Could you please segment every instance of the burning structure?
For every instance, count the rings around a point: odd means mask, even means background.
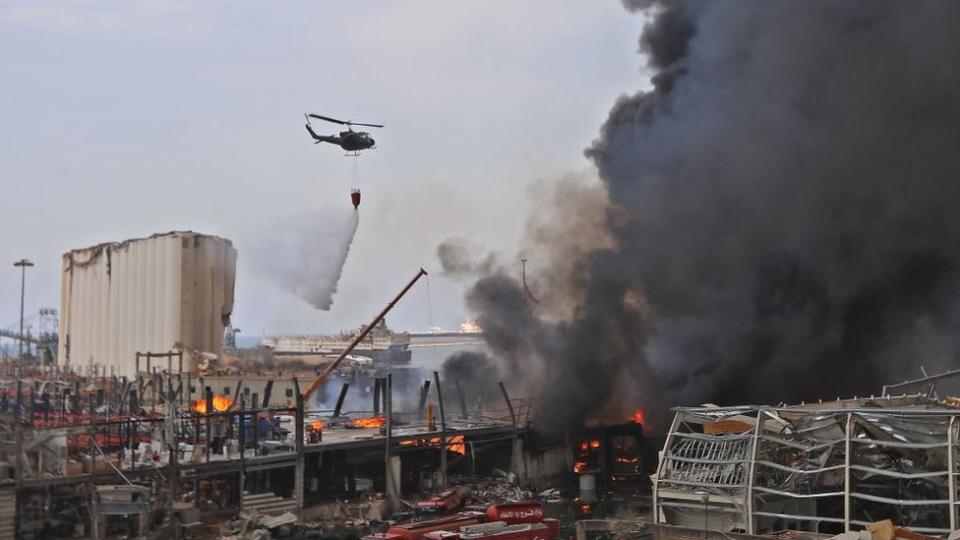
[[[575,475],[589,474],[598,477],[601,482],[610,484],[623,483],[646,485],[648,474],[653,472],[657,456],[651,456],[649,450],[653,448],[652,441],[645,439],[642,422],[632,420],[625,423],[596,426],[568,433],[567,438],[567,445],[571,454],[571,469]]]
[[[957,529],[958,422],[959,409],[924,395],[883,396],[792,406],[764,407],[688,407],[676,409],[654,483],[654,518],[656,522],[699,528],[707,524],[710,529],[759,533],[790,528],[817,532],[842,532],[856,529],[883,518],[921,533],[944,534]]]

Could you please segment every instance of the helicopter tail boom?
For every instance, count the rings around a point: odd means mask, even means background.
[[[309,123],[305,125],[307,130],[316,143],[327,142],[335,144],[340,144],[340,138],[333,136],[325,136],[319,135],[314,131]]]

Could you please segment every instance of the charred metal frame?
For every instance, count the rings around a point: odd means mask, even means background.
[[[936,385],[938,381],[951,378],[960,377],[960,369],[947,371],[936,375],[927,375],[925,370],[921,366],[921,370],[924,376],[920,378],[911,380],[906,380],[900,383],[884,385],[882,389],[881,395],[884,396],[890,395],[890,392],[895,390],[904,391],[909,388],[929,384],[927,391],[928,396],[936,396]]]
[[[904,395],[795,406],[765,407],[705,407],[676,409],[653,486],[654,523],[702,526],[706,511],[714,524],[718,519],[727,529],[756,534],[784,520],[817,532],[849,531],[889,515],[871,515],[875,509],[899,516],[893,521],[919,532],[941,534],[957,529],[957,438],[959,409],[947,407],[925,395]]]

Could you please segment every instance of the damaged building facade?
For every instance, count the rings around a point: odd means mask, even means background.
[[[916,532],[942,535],[957,529],[957,448],[960,411],[951,400],[939,401],[929,394],[904,394],[788,406],[694,407],[677,409],[665,443],[653,488],[654,521],[660,523],[756,534],[786,529],[831,533],[860,529],[880,519],[889,519]]]

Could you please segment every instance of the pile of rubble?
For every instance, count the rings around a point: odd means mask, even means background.
[[[265,540],[289,538],[319,538],[325,535],[322,523],[317,522],[301,521],[292,512],[286,512],[275,516],[271,516],[255,513],[241,513],[237,519],[225,523],[221,528],[219,540]]]
[[[312,514],[301,519],[291,512],[286,512],[276,515],[269,515],[253,511],[241,512],[236,519],[221,524],[219,540],[265,540],[291,538],[319,538],[332,536],[358,535],[383,529],[388,522],[381,520],[376,516],[358,509],[363,504],[353,504],[338,502],[327,506],[331,508],[335,506],[339,509],[322,515]]]
[[[520,488],[517,484],[515,475],[497,470],[496,474],[488,477],[470,476],[451,476],[448,483],[452,486],[461,486],[469,489],[470,506],[486,507],[492,504],[507,502],[518,502],[535,498],[536,494],[530,491]]]
[[[338,531],[347,532],[358,535],[383,529],[388,525],[417,519],[433,513],[424,503],[453,492],[456,496],[456,507],[471,510],[484,511],[493,504],[526,501],[537,498],[537,494],[519,487],[513,474],[498,470],[494,476],[453,476],[449,478],[449,488],[429,499],[415,503],[406,501],[400,502],[410,510],[389,516],[383,516],[372,507],[366,511],[360,511],[356,504],[341,503],[328,505],[335,511],[309,516],[315,519],[301,521],[292,513],[288,512],[274,516],[253,512],[242,512],[237,519],[224,523],[221,527],[219,540],[267,540],[289,538],[322,538]],[[452,511],[443,508],[441,512]]]
[[[220,540],[268,540],[275,537],[280,538],[293,536],[295,526],[302,527],[302,524],[298,524],[298,518],[291,511],[275,516],[252,513],[241,513],[237,520],[227,522],[221,529]]]

